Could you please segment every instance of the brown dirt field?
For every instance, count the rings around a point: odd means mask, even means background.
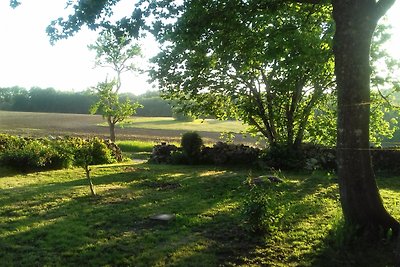
[[[16,135],[39,137],[52,136],[76,136],[85,137],[96,136],[104,138],[108,138],[108,127],[97,125],[103,122],[103,118],[99,115],[72,114],[54,113],[8,112],[10,111],[0,111],[0,133],[6,133]],[[179,141],[181,136],[186,131],[174,130],[144,129],[131,128],[116,128],[116,134],[117,140],[129,140],[164,141]],[[219,140],[220,133],[210,132],[198,131],[203,138],[205,142],[215,142]],[[244,138],[241,136],[237,136],[234,142],[241,143],[254,143],[255,140],[248,138]]]

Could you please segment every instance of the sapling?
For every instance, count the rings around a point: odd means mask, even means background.
[[[92,195],[93,196],[97,195],[96,194],[95,190],[90,174],[91,170],[89,166],[93,161],[93,142],[87,141],[83,141],[75,151],[75,164],[80,167],[82,167],[85,171],[86,175]]]
[[[111,150],[107,147],[106,143],[102,140],[98,138],[94,137],[87,140],[77,139],[75,144],[74,155],[74,160],[75,166],[82,167],[85,171],[87,180],[88,180],[90,188],[92,195],[96,195],[96,194],[92,180],[90,176],[91,168],[90,170],[90,165],[107,164],[115,162],[116,160],[113,156]]]

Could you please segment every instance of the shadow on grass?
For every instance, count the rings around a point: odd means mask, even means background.
[[[178,266],[259,265],[293,265],[335,266],[329,263],[355,262],[347,254],[343,256],[332,241],[331,232],[323,228],[327,218],[320,218],[321,214],[332,217],[330,209],[337,205],[337,194],[335,185],[325,178],[317,177],[294,179],[288,178],[286,183],[273,187],[283,205],[279,229],[265,236],[250,235],[246,230],[241,213],[243,199],[249,190],[243,182],[249,174],[247,170],[194,166],[170,166],[138,164],[114,167],[104,166],[94,168],[94,183],[100,197],[89,197],[89,189],[85,179],[25,186],[1,190],[0,235],[0,262],[6,265],[47,265],[124,266],[128,265],[141,266],[169,265]],[[175,214],[175,219],[169,222],[154,222],[149,216],[162,213]],[[317,226],[308,229],[312,221]]]
[[[11,177],[19,174],[18,172],[10,168],[4,167],[5,166],[0,166],[0,178],[7,177]]]
[[[199,266],[205,265],[212,266],[215,262],[214,251],[209,249],[213,243],[203,235],[203,221],[206,217],[200,215],[207,210],[211,209],[230,194],[229,188],[235,189],[240,182],[228,187],[219,182],[217,186],[222,190],[215,194],[201,194],[193,191],[212,188],[219,176],[214,176],[210,182],[199,183],[193,180],[193,172],[183,173],[178,169],[167,174],[160,167],[154,172],[144,165],[133,167],[127,171],[116,174],[105,175],[93,178],[96,186],[101,192],[101,196],[93,198],[82,194],[72,195],[68,192],[86,184],[84,179],[39,186],[19,187],[18,197],[12,194],[12,189],[2,190],[2,194],[8,196],[2,200],[0,247],[0,259],[5,264],[28,265],[71,265],[82,264],[95,266],[108,264],[115,265],[125,265],[129,264],[149,266],[167,262],[185,265],[193,262]],[[164,190],[147,186],[143,181],[173,181],[181,178],[182,187]],[[165,212],[177,214],[173,222],[164,225],[155,223],[148,218],[152,215]],[[194,232],[190,229],[196,226],[201,229]]]
[[[385,239],[374,241],[353,237],[343,229],[343,221],[341,221],[336,229],[332,230],[324,240],[324,246],[312,263],[313,266],[321,266],[332,267],[341,266],[345,267],[360,266],[382,267],[393,266],[398,266],[395,264],[396,242],[394,241],[390,241]]]

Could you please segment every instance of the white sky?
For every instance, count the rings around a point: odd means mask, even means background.
[[[58,90],[69,90],[82,91],[104,80],[107,75],[107,70],[99,68],[94,69],[94,60],[95,54],[87,49],[87,45],[94,43],[97,37],[96,33],[85,29],[80,32],[75,36],[58,42],[53,46],[49,44],[49,39],[45,31],[51,20],[69,13],[64,10],[66,0],[23,0],[21,6],[13,10],[9,6],[9,0],[1,0],[0,5],[0,87],[22,86],[28,89],[34,86],[43,88],[52,87]],[[389,22],[393,25],[392,39],[388,47],[393,56],[400,59],[400,19],[396,18],[400,15],[400,0],[394,4],[388,14]],[[146,82],[147,78],[145,75],[136,75],[126,73],[122,80],[123,86],[122,91],[138,94],[151,90],[152,86]],[[143,53],[149,57],[157,53],[157,45],[153,42],[146,42],[142,45]],[[133,1],[124,0],[119,4],[117,14],[129,14]],[[146,62],[140,62],[139,65],[143,66]]]

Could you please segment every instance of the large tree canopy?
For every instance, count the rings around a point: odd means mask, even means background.
[[[181,105],[192,112],[220,117],[237,117],[254,127],[254,131],[262,134],[272,144],[284,143],[291,147],[296,147],[302,142],[308,119],[323,93],[333,88],[333,55],[332,51],[333,25],[330,15],[331,11],[329,6],[313,6],[289,3],[271,12],[266,12],[252,1],[244,2],[193,1],[185,4],[184,12],[171,27],[159,28],[157,34],[162,45],[162,51],[155,60],[156,66],[152,72],[153,78],[158,80],[164,93],[168,98],[180,101]]]
[[[265,12],[266,16],[274,12],[278,16],[276,12],[290,3],[299,2],[315,7],[321,4],[331,3],[335,29],[333,50],[335,61],[335,69],[338,99],[338,137],[337,141],[338,159],[338,171],[341,202],[346,222],[357,226],[360,231],[375,236],[382,232],[386,232],[391,229],[396,236],[399,231],[399,223],[388,214],[383,205],[373,174],[369,148],[370,92],[370,82],[371,68],[369,60],[372,36],[379,20],[393,4],[396,0],[303,0],[283,1],[279,0],[255,1],[224,0],[219,2],[228,6],[232,3],[254,3],[254,7]],[[92,28],[103,26],[107,27],[109,23],[105,19],[111,12],[112,6],[116,4],[119,0],[82,0],[77,2],[67,1],[73,6],[74,12],[67,20],[61,19],[54,21],[48,31],[53,40],[70,36],[85,24]],[[161,0],[140,0],[131,17],[120,20],[117,24],[120,29],[136,36],[140,34],[139,30],[145,23],[145,17],[152,15],[155,21],[152,26],[162,26],[162,19],[174,17],[180,14],[184,14],[188,6],[195,5],[196,1],[183,1],[183,5],[173,6],[175,1]],[[161,30],[158,34],[167,36],[172,32],[170,27]],[[202,25],[189,25],[188,31],[194,31]],[[227,20],[235,23],[235,17],[221,17]],[[203,4],[212,4],[218,1],[203,1]],[[302,9],[297,13],[307,19]],[[305,34],[301,31],[294,31],[298,34]],[[293,24],[296,28],[300,29],[299,25]],[[286,17],[279,17],[283,22]]]

